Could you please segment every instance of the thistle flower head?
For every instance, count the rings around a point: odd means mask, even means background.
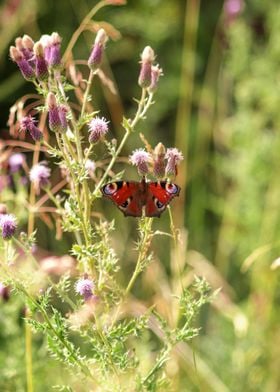
[[[35,62],[35,71],[36,77],[40,80],[47,80],[49,75],[47,62],[45,58],[43,44],[39,41],[34,44]]]
[[[150,46],[146,46],[143,51],[141,55],[141,67],[139,76],[138,81],[139,86],[143,88],[147,88],[151,85],[152,77],[152,64],[155,58],[154,52],[152,48]]]
[[[0,226],[2,238],[6,240],[10,239],[15,233],[17,226],[17,221],[15,216],[11,214],[1,214],[0,217]]]
[[[89,128],[89,142],[92,143],[96,143],[99,141],[104,138],[104,137],[107,133],[109,129],[108,128],[109,121],[107,121],[103,116],[102,118],[98,117],[94,117],[88,124]]]
[[[8,162],[10,170],[11,173],[15,173],[15,172],[19,171],[25,162],[25,158],[24,154],[19,153],[15,153],[10,156]]]
[[[102,62],[103,54],[106,42],[108,38],[106,31],[102,28],[98,30],[92,50],[90,56],[88,60],[88,64],[89,68],[93,71],[97,71],[99,68]]]
[[[141,176],[148,174],[149,170],[148,163],[150,162],[151,158],[150,154],[143,149],[140,148],[140,149],[135,150],[129,158],[129,160],[132,164],[136,166],[139,174]]]
[[[40,129],[36,126],[36,122],[34,118],[35,117],[29,116],[22,117],[22,118],[20,121],[20,126],[21,130],[28,131],[35,142],[36,141],[41,140],[43,135]]]
[[[33,166],[30,171],[29,176],[31,183],[33,183],[36,193],[39,194],[41,188],[48,185],[49,183],[49,178],[51,173],[50,168],[48,168],[45,164],[41,162]]]
[[[94,282],[90,279],[87,277],[86,277],[79,279],[76,283],[75,287],[75,291],[79,294],[83,296],[85,301],[86,301],[93,297]]]
[[[184,159],[182,153],[176,148],[168,148],[166,153],[165,158],[167,159],[167,163],[166,168],[165,170],[166,176],[170,176],[178,174],[177,173],[177,167],[180,162]]]
[[[47,62],[50,67],[55,68],[59,67],[61,64],[61,43],[62,39],[57,32],[54,32],[50,35],[43,35],[40,40],[41,43],[44,49],[44,52],[45,58]]]
[[[17,64],[24,78],[29,81],[33,80],[35,76],[35,73],[33,68],[29,62],[24,56],[19,49],[13,46],[11,46],[9,50],[10,56],[12,60],[13,61]]]
[[[49,93],[46,100],[48,108],[49,120],[49,125],[50,129],[54,132],[65,132],[67,129],[67,120],[66,115],[67,111],[66,107],[62,105],[58,105],[56,99],[55,95],[51,92],[49,92]]]

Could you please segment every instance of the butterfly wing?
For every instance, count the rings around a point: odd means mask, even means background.
[[[175,196],[179,196],[180,191],[180,187],[178,185],[164,181],[158,182],[151,182],[147,184],[147,195],[145,205],[145,216],[148,217],[160,217],[160,216],[170,202]]]
[[[101,191],[104,197],[108,198],[110,200],[122,211],[125,216],[142,217],[143,197],[142,183],[138,182],[130,181],[118,181],[116,182],[108,183],[101,188]]]

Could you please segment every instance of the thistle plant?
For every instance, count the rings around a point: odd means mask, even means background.
[[[32,333],[39,333],[45,337],[49,353],[73,374],[70,384],[60,388],[73,388],[82,376],[84,390],[113,391],[142,391],[167,390],[172,381],[166,372],[165,365],[177,349],[178,342],[188,341],[198,334],[194,319],[202,305],[211,299],[209,287],[203,279],[196,278],[192,287],[182,289],[182,296],[172,298],[173,306],[178,308],[178,319],[172,323],[168,322],[154,304],[144,305],[138,313],[133,310],[136,301],[131,294],[138,277],[153,263],[154,257],[151,246],[154,237],[170,235],[153,229],[153,218],[141,217],[138,221],[138,234],[135,269],[125,283],[120,283],[119,274],[122,262],[111,244],[116,224],[99,211],[101,190],[105,183],[122,179],[122,173],[115,172],[114,165],[122,158],[121,154],[131,134],[139,131],[139,127],[154,103],[154,98],[162,73],[160,66],[155,63],[155,52],[149,45],[142,51],[138,81],[140,96],[136,101],[135,113],[130,117],[124,117],[122,122],[123,136],[119,142],[111,138],[112,125],[96,104],[91,94],[95,81],[101,77],[102,62],[110,39],[109,32],[102,28],[97,31],[85,71],[85,81],[76,86],[68,69],[77,67],[75,61],[65,63],[61,51],[62,39],[57,32],[42,37],[36,42],[26,35],[19,37],[10,49],[10,55],[25,79],[33,85],[38,95],[31,104],[19,99],[12,109],[17,112],[11,128],[18,129],[20,138],[24,133],[25,141],[20,141],[13,152],[7,147],[7,164],[1,167],[1,177],[10,176],[15,186],[15,193],[4,183],[1,195],[2,210],[0,222],[1,277],[2,287],[10,287],[12,294],[18,293],[25,301],[27,391],[33,391],[32,344]],[[126,160],[135,165],[140,176],[150,177],[158,181],[165,179],[170,186],[183,155],[175,148],[167,148],[160,142],[154,150],[147,144],[133,151]],[[36,253],[37,222],[42,219],[48,226],[56,227],[56,238],[61,239],[65,232],[71,235],[71,245],[67,259],[51,257],[43,261]],[[156,334],[160,340],[157,356],[153,355],[146,339],[141,339],[148,334]],[[177,233],[173,226],[170,208],[171,236],[177,241]],[[32,154],[23,154],[23,147]],[[24,266],[20,261],[24,253]],[[126,244],[130,249],[135,244]],[[77,101],[73,102],[73,91]],[[16,194],[22,195],[18,201]]]

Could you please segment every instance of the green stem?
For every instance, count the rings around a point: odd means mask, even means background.
[[[31,328],[27,322],[25,322],[25,350],[26,370],[27,388],[27,392],[33,392],[33,385],[32,364],[32,333]],[[26,310],[26,317],[30,316],[30,312],[28,308]]]
[[[153,219],[149,218],[145,218],[146,222],[145,228],[145,232],[142,240],[140,244],[140,248],[138,257],[135,269],[133,274],[126,288],[125,292],[125,296],[127,296],[131,290],[139,274],[141,273],[142,269],[143,260],[144,260],[147,254],[150,241],[152,223]]]
[[[95,74],[92,70],[90,70],[89,79],[88,77],[87,85],[83,99],[83,102],[80,117],[82,119],[84,115],[88,98],[89,92],[92,84],[93,78]]]

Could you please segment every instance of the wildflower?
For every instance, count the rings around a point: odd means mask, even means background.
[[[15,153],[10,156],[8,162],[10,168],[10,172],[13,173],[15,173],[20,170],[20,169],[23,165],[25,162],[25,158],[24,154],[20,153]]]
[[[137,167],[138,172],[140,176],[144,176],[149,173],[148,163],[150,160],[151,159],[150,154],[143,149],[140,148],[140,149],[135,150],[129,158],[130,162]]]
[[[224,4],[224,8],[226,19],[227,17],[228,22],[231,22],[235,20],[236,18],[241,12],[243,8],[243,1],[241,0],[226,0]]]
[[[75,289],[77,293],[84,296],[84,300],[87,301],[93,297],[94,282],[92,280],[85,276],[86,277],[82,278],[76,282]]]
[[[103,117],[101,118],[97,117],[94,117],[89,123],[89,142],[92,143],[96,143],[99,141],[105,136],[108,131],[108,127],[109,121],[105,121],[107,120]]]
[[[10,56],[12,60],[13,61],[17,64],[23,76],[26,80],[31,81],[34,79],[35,75],[33,67],[32,67],[28,61],[21,52],[20,50],[13,46],[11,46],[10,49]]]
[[[159,65],[156,65],[151,67],[151,82],[148,88],[148,89],[150,93],[154,93],[157,90],[159,78],[163,73],[161,68],[159,68]]]
[[[35,71],[36,77],[40,80],[47,80],[49,75],[48,69],[48,65],[44,55],[44,51],[43,46],[40,41],[34,44],[35,62]]]
[[[6,240],[10,239],[15,233],[17,227],[17,223],[16,218],[14,215],[10,214],[1,214],[0,217],[0,226],[2,238]]]
[[[108,38],[107,34],[103,28],[102,28],[98,30],[92,50],[90,56],[88,60],[88,65],[90,69],[94,72],[98,70],[102,62],[103,55],[105,44]]]
[[[166,160],[167,158],[167,163],[165,171],[166,175],[166,176],[170,176],[178,174],[177,173],[177,165],[184,159],[182,153],[176,148],[168,148],[166,153],[165,156]]]
[[[62,39],[61,38],[57,32],[53,32],[50,37],[50,39],[48,45],[49,45],[48,52],[49,52],[47,60],[49,65],[54,68],[60,66],[61,64],[61,51],[60,53]]]
[[[26,116],[21,119],[20,124],[21,130],[28,131],[35,142],[36,141],[41,140],[43,135],[40,129],[35,125],[36,123],[34,118],[30,116]]]
[[[33,65],[33,60],[34,54],[33,49],[34,45],[34,41],[28,35],[24,35],[21,42],[22,42],[22,47],[21,51],[26,59]]]
[[[29,176],[31,182],[34,186],[36,193],[39,194],[41,188],[47,186],[49,183],[50,172],[50,168],[46,167],[46,165],[42,163],[38,163],[32,167],[30,171]]]
[[[51,92],[47,95],[47,100],[46,100],[49,111],[48,113],[49,115],[49,125],[50,129],[54,132],[65,132],[67,129],[67,121],[66,114],[67,110],[65,106],[61,105],[58,105],[57,102],[55,95]]]
[[[85,163],[85,168],[90,176],[92,177],[94,174],[96,167],[96,166],[95,162],[89,159],[87,159]]]
[[[165,154],[166,152],[165,147],[162,143],[158,143],[154,150],[154,165],[153,170],[155,177],[160,178],[164,177],[165,171]]]
[[[141,67],[139,76],[138,80],[138,84],[143,88],[147,88],[151,85],[152,77],[152,64],[154,60],[154,53],[153,49],[149,46],[146,46],[143,51],[141,55]]]
[[[8,301],[8,300],[10,296],[10,291],[8,286],[5,286],[1,281],[0,283],[0,296],[4,301]]]

